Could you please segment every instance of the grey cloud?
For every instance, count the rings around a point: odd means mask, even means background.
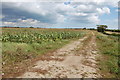
[[[33,12],[32,11],[31,7],[27,8],[31,10],[22,9],[21,6],[17,7],[16,5],[15,7],[16,3],[3,3],[2,6],[2,14],[6,16],[6,17],[1,20],[6,21],[13,21],[13,23],[15,19],[18,19],[24,17],[25,19],[30,18],[38,20],[44,23],[56,23],[56,19],[57,15],[52,13],[50,13],[50,12],[45,15],[40,14]],[[31,3],[26,3],[29,4],[33,4]],[[23,2],[22,4],[24,4]],[[12,5],[14,6],[11,6]]]

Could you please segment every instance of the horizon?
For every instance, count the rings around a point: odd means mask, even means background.
[[[49,28],[62,29],[84,29],[82,28],[91,29],[97,29],[97,25],[96,27],[90,27],[92,26],[86,27],[74,27],[76,26],[72,27],[56,27],[58,26],[54,27],[45,27],[33,26],[0,26],[0,28],[18,28],[16,27],[21,28],[31,28],[29,27],[36,28],[48,28],[49,30]],[[119,28],[109,28],[109,25],[108,28],[105,29],[117,30],[120,30]]]

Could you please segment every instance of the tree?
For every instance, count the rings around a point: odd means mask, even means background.
[[[31,26],[31,27],[28,28],[35,28]]]
[[[98,27],[97,26],[97,31],[100,32],[104,33],[105,29],[109,26],[105,25],[97,25]]]
[[[86,30],[85,26],[83,29],[84,30]]]

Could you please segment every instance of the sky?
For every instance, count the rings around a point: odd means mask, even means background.
[[[16,26],[23,27],[28,27],[32,26],[32,27],[51,28],[85,28],[83,27],[90,28],[96,28],[96,25],[108,25],[108,28],[111,29],[118,29],[118,11],[119,13],[118,6],[118,1],[120,0],[2,0],[1,3],[2,3],[1,5],[0,22],[2,22],[2,24],[0,26],[7,26],[18,27]]]

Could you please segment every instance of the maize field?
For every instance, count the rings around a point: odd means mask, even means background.
[[[3,32],[1,38],[2,42],[10,42],[25,43],[32,43],[36,42],[37,43],[48,42],[52,41],[50,42],[55,41],[69,39],[75,38],[79,38],[83,36],[84,35],[84,31],[82,34],[81,31],[69,31],[67,30],[68,31],[63,30],[65,31],[57,30],[48,31],[50,30],[38,30],[37,28],[37,31],[34,31],[34,28],[33,30],[31,29],[32,30],[21,29],[19,32],[16,28],[16,31],[15,28],[12,32],[10,29],[6,29],[4,30],[3,28]]]

